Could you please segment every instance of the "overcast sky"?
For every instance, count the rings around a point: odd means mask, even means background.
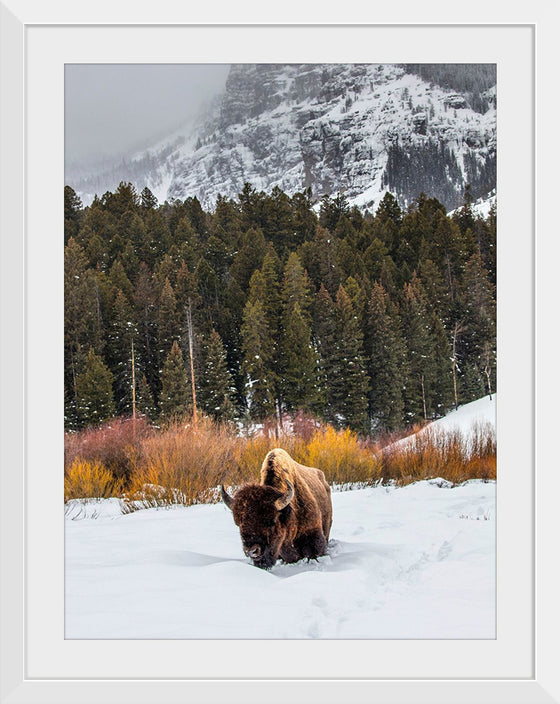
[[[221,91],[225,85],[229,65],[218,64],[67,64],[65,70],[65,158],[67,164],[79,162],[90,163],[106,157],[117,158],[135,149],[149,146],[150,142],[177,128],[196,114],[203,103]]]

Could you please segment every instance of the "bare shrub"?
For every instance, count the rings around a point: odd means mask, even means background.
[[[474,478],[496,479],[496,444],[494,427],[489,424],[475,426],[470,433],[440,430],[435,426],[426,426],[416,433],[385,446],[359,437],[351,430],[338,430],[302,415],[286,422],[284,432],[271,422],[268,428],[250,436],[240,436],[234,424],[219,424],[204,416],[194,423],[191,418],[170,423],[160,430],[141,422],[133,432],[130,419],[117,419],[97,429],[67,435],[65,446],[65,497],[72,498],[123,496],[128,509],[175,504],[212,503],[220,500],[219,485],[233,486],[259,480],[262,462],[268,451],[282,446],[297,462],[322,469],[331,485],[371,485],[383,481],[393,481],[400,485],[423,479],[441,477],[455,484]]]
[[[418,433],[386,447],[381,450],[382,474],[385,479],[392,479],[401,485],[422,479],[441,477],[457,484],[472,478],[489,479],[496,479],[496,445],[494,428],[490,423],[482,425],[474,425],[470,432],[463,433],[459,430],[443,430],[428,426]]]
[[[177,421],[168,425],[165,430],[145,439],[142,444],[142,450],[129,481],[127,496],[132,497],[142,494],[158,504],[169,503],[183,503],[187,504],[199,502],[202,492],[222,482],[234,483],[242,479],[236,460],[236,446],[240,441],[228,426],[215,423],[207,418],[202,418],[197,423]]]
[[[145,418],[140,417],[135,420],[128,417],[117,417],[95,428],[90,428],[77,432],[65,432],[65,466],[69,466],[77,457],[90,462],[99,462],[112,472],[116,478],[127,480],[134,468],[144,440],[154,435],[156,431]]]

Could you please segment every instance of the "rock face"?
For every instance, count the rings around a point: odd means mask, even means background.
[[[393,192],[404,207],[422,192],[439,199],[450,210],[461,204],[465,186],[468,182],[476,199],[496,188],[496,141],[495,78],[491,71],[486,71],[485,84],[480,84],[481,67],[471,71],[467,65],[450,83],[454,65],[429,69],[429,65],[372,64],[259,64],[232,65],[224,93],[196,128],[187,128],[178,143],[176,134],[145,153],[134,155],[124,167],[116,164],[111,173],[95,174],[95,184],[75,181],[71,184],[87,202],[96,193],[115,188],[120,180],[131,180],[140,191],[147,184],[161,201],[197,196],[205,208],[213,208],[218,194],[235,199],[247,181],[259,190],[270,191],[275,185],[290,194],[310,187],[314,198],[343,192],[351,203],[373,211],[387,189]]]
[[[418,195],[418,188],[440,199],[450,209],[457,206],[468,182],[477,197],[495,188],[496,114],[492,98],[483,114],[469,108],[467,96],[429,84],[402,65],[387,64],[347,65],[251,65],[232,65],[220,107],[202,130],[195,150],[175,166],[167,196],[171,199],[196,195],[205,207],[212,207],[218,194],[234,198],[247,182],[267,192],[276,185],[290,194],[310,186],[314,197],[341,192],[352,202],[363,208],[374,208],[386,190],[394,191],[404,205]]]

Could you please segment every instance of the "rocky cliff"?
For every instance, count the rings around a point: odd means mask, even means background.
[[[139,187],[157,185],[159,200],[197,196],[205,208],[212,208],[218,194],[234,198],[248,181],[259,190],[268,191],[276,185],[290,194],[309,187],[317,200],[324,194],[344,192],[350,202],[373,210],[386,190],[393,192],[404,206],[422,191],[441,200],[449,210],[459,205],[468,182],[476,199],[495,189],[496,149],[495,81],[491,67],[434,65],[364,64],[341,64],[257,65],[232,65],[223,96],[198,127],[177,149],[163,144],[150,152],[151,171],[142,182],[136,171],[133,180]],[[139,164],[147,155],[140,155],[134,163]]]

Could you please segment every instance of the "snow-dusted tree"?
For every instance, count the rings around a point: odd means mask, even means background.
[[[185,416],[192,408],[190,404],[191,394],[190,384],[188,378],[187,372],[184,365],[183,354],[176,340],[174,341],[164,364],[161,375],[162,386],[159,404],[161,415],[164,420],[169,420]]]
[[[365,431],[367,427],[367,416],[369,381],[367,373],[363,347],[363,334],[358,323],[356,312],[344,287],[340,285],[335,306],[336,338],[330,364],[331,369],[330,374],[329,388],[331,400],[338,423],[356,430]]]
[[[76,376],[76,406],[79,423],[84,426],[96,424],[113,416],[115,412],[112,387],[113,376],[101,357],[91,347],[85,359],[84,369]]]
[[[197,398],[202,409],[216,420],[221,421],[233,420],[235,416],[235,407],[234,403],[235,391],[231,374],[227,366],[226,354],[221,337],[217,331],[213,330],[203,344],[201,370],[199,376],[199,385]]]
[[[285,308],[282,320],[281,354],[282,364],[282,376],[280,384],[282,392],[282,401],[288,411],[304,410],[309,411],[315,408],[319,399],[319,386],[318,377],[319,365],[316,351],[311,341],[311,328],[307,318],[303,315],[298,302]]]
[[[385,430],[396,430],[402,426],[404,419],[404,411],[403,390],[405,383],[403,364],[405,357],[405,344],[396,321],[387,308],[388,296],[381,284],[375,283],[372,289],[367,315],[366,332],[366,349],[368,357],[368,371],[371,381],[371,387],[369,397],[369,412],[373,428],[378,431]]]
[[[249,300],[245,306],[241,331],[243,360],[241,368],[244,380],[245,394],[247,405],[251,418],[255,420],[263,420],[273,416],[275,412],[275,400],[273,391],[276,383],[276,375],[273,369],[273,346],[263,305],[260,301],[253,302]]]

